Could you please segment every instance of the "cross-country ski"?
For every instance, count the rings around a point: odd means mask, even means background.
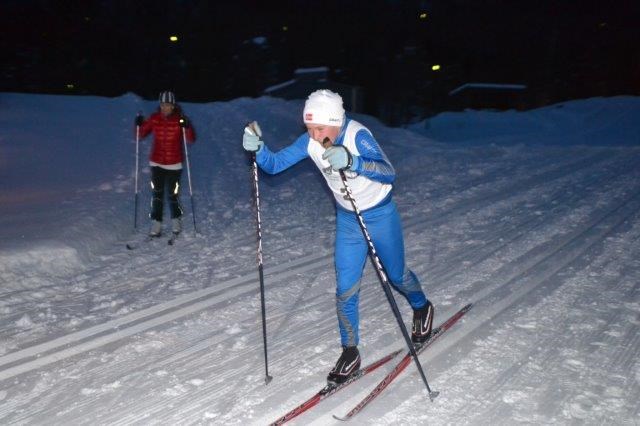
[[[333,416],[338,420],[345,421],[350,419],[360,412],[367,405],[375,399],[410,363],[411,359],[411,354],[407,353],[381,381],[366,397],[344,416]],[[427,340],[416,348],[416,352],[419,354],[423,352],[464,316],[471,308],[473,304],[468,304],[448,319],[441,325],[434,329],[432,333]]]
[[[125,247],[129,250],[135,250],[147,244],[160,239],[159,236],[153,236],[147,235],[134,241],[129,242],[125,244]]]
[[[170,245],[174,245],[174,244],[178,238],[180,234],[179,232],[173,232],[167,241],[167,244]]]
[[[359,369],[356,374],[352,375],[349,379],[339,384],[328,384],[310,398],[271,423],[272,426],[283,424],[302,414],[318,404],[325,399],[372,372],[389,362],[402,352],[402,350],[396,350],[381,358]]]

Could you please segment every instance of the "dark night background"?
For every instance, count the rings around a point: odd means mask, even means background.
[[[424,1],[374,0],[365,2],[344,0],[235,1],[173,0],[137,1],[2,1],[0,10],[2,61],[0,71],[0,91],[12,92],[118,96],[129,91],[151,100],[164,88],[175,89],[180,101],[201,102],[222,101],[244,96],[260,96],[265,88],[291,79],[296,68],[328,66],[332,81],[361,87],[364,95],[363,111],[375,115],[384,104],[415,108],[412,115],[427,116],[446,109],[457,109],[446,94],[466,82],[526,84],[527,92],[509,107],[530,108],[570,99],[640,93],[640,1],[602,1],[434,0]],[[170,35],[178,35],[178,42],[169,42]],[[438,72],[431,69],[436,63],[442,67]]]

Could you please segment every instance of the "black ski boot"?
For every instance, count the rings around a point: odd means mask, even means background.
[[[418,346],[425,342],[429,337],[431,333],[434,313],[434,307],[428,300],[424,307],[414,310],[413,315],[412,342],[417,346]]]
[[[359,352],[356,346],[352,346],[348,347],[343,347],[343,351],[339,359],[334,367],[329,374],[327,378],[328,383],[333,384],[341,384],[348,380],[353,374],[359,370],[361,363]]]

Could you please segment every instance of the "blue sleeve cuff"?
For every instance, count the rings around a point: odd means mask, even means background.
[[[359,167],[361,162],[360,156],[359,156],[352,154],[352,163],[350,167],[350,170],[358,172]]]
[[[268,148],[266,148],[266,144],[262,143],[259,148],[255,153],[256,159],[260,165],[261,160],[264,160],[268,152],[269,152]]]

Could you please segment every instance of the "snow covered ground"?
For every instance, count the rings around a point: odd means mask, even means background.
[[[301,132],[301,102],[265,98],[183,106],[200,136],[190,152],[198,234],[194,234],[185,173],[182,200],[186,210],[185,233],[173,248],[163,238],[128,252],[124,244],[140,237],[133,234],[134,115],[140,109],[148,116],[157,106],[131,95],[113,99],[0,93],[0,424],[79,424],[267,424],[318,391],[340,351],[335,311],[332,251],[334,224],[333,203],[311,161],[276,176],[260,175],[271,383],[265,387],[250,168],[241,146],[242,129],[248,120],[258,120],[272,149],[287,145]],[[630,96],[569,102],[528,112],[447,112],[408,129],[388,128],[369,116],[356,117],[370,127],[399,172],[394,194],[404,222],[407,258],[436,307],[436,325],[469,301],[476,305],[454,329],[420,357],[432,387],[442,394],[431,404],[413,364],[375,401],[353,420],[352,424],[640,424],[640,99]],[[361,298],[361,352],[366,363],[404,344],[372,268],[367,265]],[[347,388],[296,420],[296,424],[335,424],[332,414],[343,415],[378,382],[390,365]],[[143,143],[139,224],[146,231],[148,198],[147,140]],[[409,305],[397,298],[406,320],[410,319]]]

